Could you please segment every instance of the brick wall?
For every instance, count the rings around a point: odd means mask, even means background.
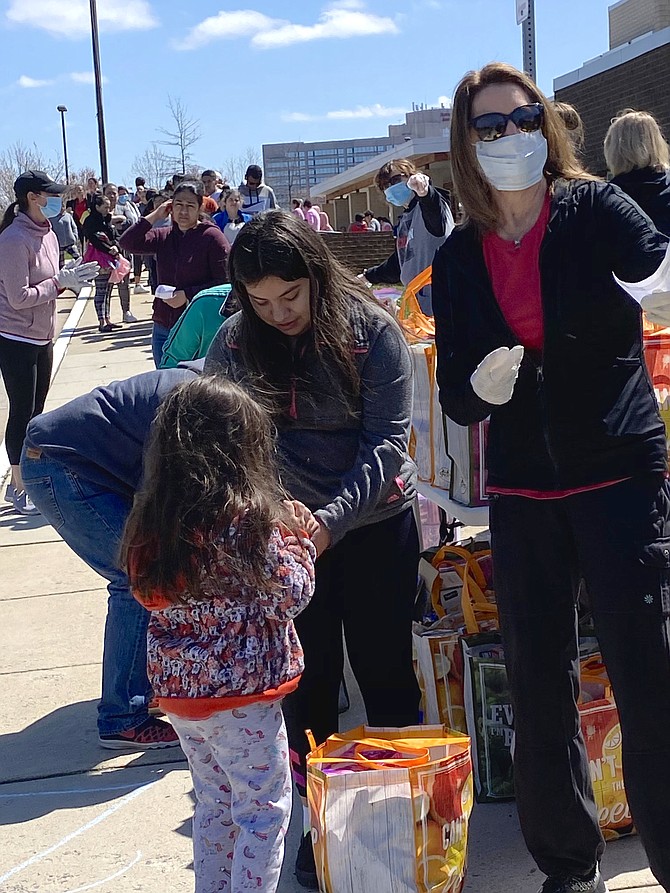
[[[556,91],[554,99],[575,105],[583,120],[585,131],[584,159],[587,167],[592,173],[605,174],[606,168],[602,146],[612,117],[620,110],[627,107],[651,112],[659,122],[666,138],[670,139],[670,44],[666,44],[632,60],[582,81]]]
[[[395,240],[392,232],[378,233],[341,233],[335,232],[321,234],[327,245],[340,262],[356,273],[360,273],[364,269],[378,264],[387,259],[395,251]]]

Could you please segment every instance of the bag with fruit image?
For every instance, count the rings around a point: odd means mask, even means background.
[[[595,801],[597,806],[600,828],[607,841],[636,832],[628,805],[624,784],[622,764],[622,742],[618,711],[612,695],[606,670],[599,654],[594,654],[580,662],[581,686],[579,705],[582,732],[586,747]]]
[[[439,725],[391,729],[360,727],[329,738],[323,745],[313,747],[307,759],[307,786],[317,873],[322,893],[360,893],[365,890],[393,893],[460,893],[465,879],[469,817],[473,803],[470,740]]]

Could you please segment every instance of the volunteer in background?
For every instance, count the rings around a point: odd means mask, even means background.
[[[375,183],[390,204],[405,209],[398,223],[396,246],[396,251],[383,263],[365,270],[363,275],[372,284],[394,284],[400,281],[405,286],[420,273],[431,265],[436,251],[444,242],[453,229],[454,221],[445,196],[431,184],[428,176],[418,171],[412,162],[407,159],[399,159],[383,164],[375,178]],[[418,296],[423,313],[432,314],[431,286],[425,286]]]
[[[641,111],[626,111],[613,120],[605,138],[604,147],[605,158],[609,169],[613,175],[612,181],[631,197],[648,215],[660,231],[670,237],[670,149],[662,134],[658,124],[651,114]]]
[[[576,702],[578,689],[577,584],[582,577],[589,593],[596,631],[620,715],[626,790],[633,817],[658,882],[670,891],[670,739],[670,485],[666,478],[666,438],[643,357],[641,305],[651,321],[670,323],[670,260],[667,240],[620,190],[585,173],[555,109],[526,75],[500,62],[466,75],[455,92],[451,132],[454,184],[468,217],[438,252],[432,266],[440,399],[446,413],[462,426],[491,417],[487,457],[494,573],[515,721],[514,773],[520,822],[529,851],[546,877],[541,893],[601,893],[607,889],[598,867],[604,850]]]
[[[417,723],[419,692],[412,665],[411,627],[418,561],[418,538],[413,511],[416,469],[407,452],[412,393],[410,353],[394,319],[367,295],[369,290],[335,260],[320,235],[290,214],[274,210],[243,226],[230,253],[231,283],[243,309],[225,322],[215,337],[205,361],[205,371],[226,374],[274,404],[280,470],[286,491],[313,511],[320,526],[313,539],[320,556],[316,568],[316,593],[308,608],[295,621],[305,655],[305,670],[298,690],[286,699],[285,708],[298,788],[305,797],[305,757],[309,748],[304,729],[311,729],[319,743],[338,730],[338,693],[343,670],[343,632],[351,665],[363,696],[370,725],[401,726]],[[295,870],[301,884],[317,889],[311,836],[304,834]]]
[[[62,195],[68,187],[54,182],[45,172],[29,170],[21,174],[14,183],[16,201],[9,205],[0,224],[0,370],[8,397],[9,411],[5,435],[5,443],[11,468],[11,481],[4,496],[20,514],[37,514],[36,510],[24,490],[19,464],[27,425],[33,416],[42,412],[50,384],[55,328],[56,299],[60,291],[67,288],[79,292],[98,272],[97,262],[60,269],[58,241],[48,218],[57,215],[62,209]]]

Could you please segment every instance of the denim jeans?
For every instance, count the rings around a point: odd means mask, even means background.
[[[47,457],[27,441],[21,460],[21,469],[26,490],[43,515],[75,553],[94,570],[108,580],[109,598],[105,628],[102,675],[102,695],[98,708],[98,728],[101,736],[134,729],[147,719],[151,691],[146,670],[146,638],[149,614],[132,596],[126,574],[119,568],[117,559],[123,528],[131,506],[129,500],[71,472],[65,464]]]
[[[170,332],[170,329],[154,322],[152,329],[151,344],[152,354],[155,366],[159,369],[162,358],[164,345]]]

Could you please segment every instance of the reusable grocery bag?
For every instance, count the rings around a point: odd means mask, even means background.
[[[420,290],[431,283],[432,275],[432,266],[425,269],[406,285],[399,302],[397,319],[409,343],[413,343],[417,341],[435,341],[435,325],[433,317],[426,316],[421,309],[417,296]]]
[[[586,747],[593,790],[601,830],[606,840],[636,833],[627,800],[624,784],[622,762],[622,738],[618,713],[604,665],[599,654],[594,654],[580,662],[581,689],[579,707],[582,733]]]
[[[409,345],[413,368],[413,406],[410,435],[410,453],[417,466],[419,479],[439,488],[449,490],[450,486],[452,461],[447,453],[444,416],[439,401],[439,393],[435,376],[437,356],[435,343],[418,343]]]
[[[463,505],[474,507],[488,504],[486,489],[486,475],[485,456],[488,426],[488,420],[466,426],[460,426],[445,416],[447,451],[453,462],[451,470],[450,487],[450,498]]]
[[[476,798],[478,802],[495,802],[514,798],[512,761],[513,725],[513,712],[501,638],[498,633],[484,633],[465,637],[461,641],[464,669],[464,700],[467,729],[472,740],[473,772]]]
[[[396,729],[361,727],[329,738],[323,745],[313,747],[307,758],[307,786],[316,866],[321,893],[460,893],[465,879],[469,817],[473,806],[470,740],[439,725]]]

